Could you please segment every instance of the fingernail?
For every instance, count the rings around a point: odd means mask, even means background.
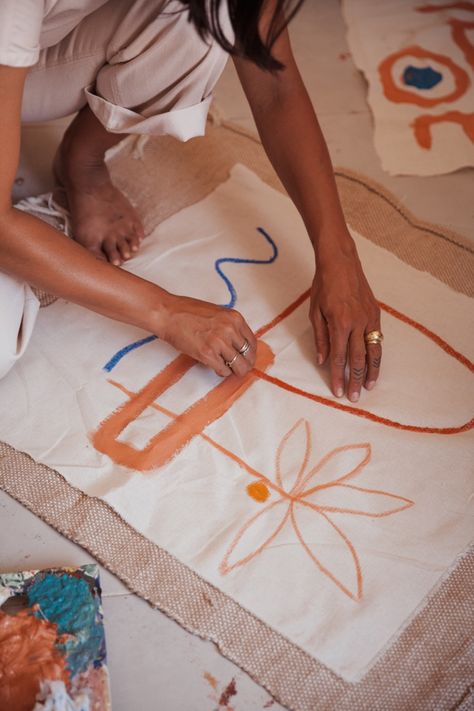
[[[318,354],[317,357],[317,363],[320,365],[324,364],[323,363],[323,358],[322,354]]]
[[[120,261],[116,260],[114,260],[113,263],[116,266],[120,266]]]
[[[124,255],[126,259],[130,258],[130,253],[126,252],[125,251]]]
[[[340,398],[341,397],[343,396],[343,389],[344,388],[340,387],[336,389],[336,397]]]
[[[138,248],[135,244],[132,248],[132,252],[133,250],[134,252],[138,250]]]
[[[352,394],[351,392],[350,398],[349,398],[351,402],[358,402],[359,400],[360,394],[357,392],[353,392]]]
[[[368,383],[367,381],[366,388],[368,390],[372,390],[374,387],[376,383],[376,381],[369,381]]]

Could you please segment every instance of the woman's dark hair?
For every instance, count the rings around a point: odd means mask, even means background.
[[[275,0],[275,9],[266,38],[262,38],[259,31],[259,24],[266,0],[180,0],[187,9],[189,19],[195,26],[200,36],[204,39],[211,37],[226,51],[232,55],[241,56],[253,62],[260,67],[271,71],[283,69],[284,65],[272,56],[272,49],[279,36],[300,8],[304,0]],[[235,45],[230,43],[220,22],[220,12],[223,2],[227,2],[230,18],[235,35]]]

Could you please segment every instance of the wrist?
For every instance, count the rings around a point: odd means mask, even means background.
[[[131,319],[130,320],[135,325],[147,331],[152,333],[162,339],[166,340],[166,333],[170,315],[170,308],[173,297],[173,295],[155,284],[148,282],[140,283],[138,298],[133,300]]]
[[[339,261],[358,259],[357,250],[353,239],[346,226],[344,228],[319,230],[316,236],[312,237],[312,242],[315,253],[316,265],[324,267],[328,267]]]

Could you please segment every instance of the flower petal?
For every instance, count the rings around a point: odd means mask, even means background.
[[[344,532],[324,513],[315,511],[304,503],[298,503],[292,507],[290,514],[292,525],[301,544],[317,568],[346,595],[356,601],[361,600],[363,584],[361,566],[355,548]]]
[[[359,515],[377,518],[388,516],[413,506],[414,502],[407,498],[384,491],[364,488],[348,484],[337,484],[314,491],[310,496],[305,493],[304,499],[318,510],[328,513],[339,513]]]
[[[244,565],[262,552],[278,535],[288,520],[290,507],[284,499],[280,499],[270,504],[246,521],[239,530],[227,550],[222,561],[219,566],[219,571],[223,576],[236,568]]]
[[[276,481],[280,487],[290,494],[296,486],[301,483],[311,452],[311,435],[309,422],[301,418],[287,433],[283,438],[277,450],[276,459]]]
[[[340,483],[356,476],[371,459],[371,447],[369,443],[356,444],[339,447],[334,449],[325,456],[320,461],[306,476],[301,485],[304,497],[308,496],[318,489]],[[313,486],[309,489],[306,488],[310,481]]]

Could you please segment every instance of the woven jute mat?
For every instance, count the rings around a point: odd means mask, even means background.
[[[459,559],[422,607],[359,683],[348,684],[159,547],[134,530],[108,504],[69,485],[59,473],[0,442],[0,487],[61,533],[82,546],[132,590],[197,635],[215,642],[222,653],[246,671],[281,703],[294,711],[428,711],[474,710],[474,547]],[[257,140],[229,125],[210,125],[205,139],[197,139],[183,145],[171,139],[153,139],[133,145],[129,142],[110,161],[113,179],[139,209],[148,231],[181,208],[202,199],[228,177],[229,169],[237,162],[245,164],[276,189],[282,189]],[[354,172],[336,170],[337,181],[348,224],[370,240],[387,249],[412,266],[428,272],[457,291],[474,296],[474,254],[468,243],[460,236],[438,226],[421,223],[381,187]],[[45,297],[45,306],[52,301]]]

